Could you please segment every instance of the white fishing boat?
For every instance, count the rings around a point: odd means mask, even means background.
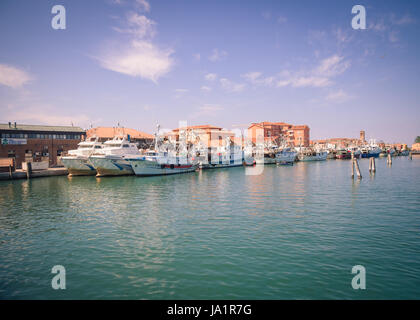
[[[103,145],[99,142],[97,137],[92,137],[87,140],[80,142],[77,149],[68,151],[68,155],[62,157],[61,161],[68,171],[70,176],[94,175],[98,172],[96,170],[89,161],[89,156],[95,153],[101,153]]]
[[[136,176],[146,176],[169,175],[193,172],[197,169],[199,164],[196,158],[188,147],[185,138],[188,133],[180,130],[180,141],[172,141],[164,140],[158,135],[159,129],[158,125],[158,130],[155,136],[155,151],[153,154],[145,155],[141,157],[131,157],[127,159],[133,171]]]
[[[361,149],[361,157],[364,158],[368,158],[373,157],[378,158],[382,151],[383,150],[379,148],[374,139],[371,139],[368,145],[363,146]]]
[[[361,150],[357,147],[349,147],[347,150],[352,154],[354,158],[360,158],[361,156]]]
[[[230,137],[226,137],[224,144],[225,145],[214,148],[211,152],[207,154],[207,159],[200,159],[200,165],[199,165],[201,169],[209,169],[222,168],[243,166],[244,162],[247,161],[251,166],[254,162],[252,156],[248,155],[246,159],[244,159],[244,153],[241,147],[232,143]]]
[[[114,137],[114,139],[104,142],[103,147],[100,154],[94,154],[89,157],[89,161],[97,171],[97,176],[110,176],[133,175],[134,173],[130,163],[125,159],[128,157],[132,158],[141,156],[137,146],[128,139],[124,137]]]
[[[177,156],[173,157],[174,156],[165,155],[160,155],[153,159],[147,159],[146,157],[134,158],[128,158],[127,160],[130,164],[133,171],[135,175],[140,176],[170,175],[175,174],[186,173],[195,171],[198,167],[198,163],[193,161],[192,159]]]
[[[307,161],[323,161],[327,159],[327,154],[329,154],[325,151],[318,151],[313,149],[307,148],[300,148],[298,152],[298,160],[306,162]]]
[[[277,164],[286,165],[293,165],[296,160],[298,153],[295,151],[293,151],[289,148],[282,150],[276,154],[276,160]]]

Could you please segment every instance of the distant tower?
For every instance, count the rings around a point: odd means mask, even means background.
[[[361,142],[365,142],[365,132],[366,131],[362,130],[360,132],[360,140]]]

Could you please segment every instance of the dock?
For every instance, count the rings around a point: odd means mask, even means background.
[[[66,168],[62,167],[57,167],[55,168],[50,168],[43,170],[33,170],[30,175],[30,178],[46,177],[55,176],[61,176],[68,175],[68,171]],[[20,169],[13,172],[1,172],[0,175],[0,180],[6,180],[23,179],[27,179],[27,172],[23,170]]]

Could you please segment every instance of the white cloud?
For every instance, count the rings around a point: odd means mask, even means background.
[[[217,79],[217,74],[213,73],[208,73],[210,74],[205,75],[205,79],[209,81],[213,81]]]
[[[371,29],[375,31],[380,32],[385,31],[387,28],[383,19],[380,20],[375,23],[376,22],[374,22],[369,25],[368,29]]]
[[[226,51],[215,48],[216,49],[213,49],[212,53],[209,57],[208,59],[213,62],[219,61],[222,60],[228,56],[226,55],[228,55]]]
[[[138,7],[146,12],[150,12],[151,7],[148,1],[144,0],[136,0],[136,3]]]
[[[28,73],[22,70],[12,66],[3,64],[0,64],[0,84],[13,88],[17,88],[20,87],[29,82],[32,78]]]
[[[196,61],[200,61],[201,59],[201,54],[199,53],[195,53],[197,54],[193,54],[194,60]]]
[[[119,32],[129,35],[129,41],[117,44],[114,49],[109,49],[97,58],[103,68],[131,76],[150,80],[157,83],[158,79],[168,73],[172,68],[174,64],[172,54],[175,52],[171,49],[160,49],[152,40],[156,33],[156,22],[143,15],[140,15],[134,12],[129,12],[122,28],[113,28]],[[137,1],[137,3],[142,5],[145,11],[150,10],[150,6],[147,1]]]
[[[346,60],[342,57],[338,55],[334,55],[322,60],[317,67],[315,67],[312,71],[308,72],[292,74],[289,72],[284,72],[281,79],[277,81],[277,87],[283,87],[287,86],[298,87],[324,87],[328,86],[332,84],[331,78],[335,77],[341,74],[347,70],[350,66],[350,62]]]
[[[140,77],[145,79],[149,79],[155,82],[162,76],[170,71],[174,63],[172,58],[173,50],[169,49],[163,50],[157,47],[153,43],[146,41],[141,41],[133,40],[128,48],[124,50],[109,54],[103,58],[99,59],[101,66],[107,69],[134,77]]]
[[[205,92],[209,92],[212,91],[212,88],[207,86],[202,86],[200,89]]]
[[[404,25],[416,23],[416,20],[413,18],[408,14],[405,15],[399,18],[395,17],[395,16],[393,13],[391,16],[391,20],[393,24],[398,25]]]
[[[327,101],[335,103],[343,103],[351,99],[352,97],[343,90],[341,89],[335,92],[330,92],[325,98]]]
[[[256,85],[261,85],[270,86],[274,84],[275,80],[275,78],[273,77],[267,77],[263,78],[261,72],[248,72],[250,73],[243,74],[242,77],[248,81]]]
[[[321,63],[315,71],[316,74],[326,77],[333,77],[338,75],[341,74],[348,69],[350,65],[350,61],[345,61],[344,58],[338,55],[334,55],[321,61]]]
[[[237,83],[233,82],[226,78],[222,78],[221,80],[220,78],[220,83],[223,89],[230,92],[240,92],[244,90],[246,86],[245,84],[241,83]]]
[[[127,20],[125,21],[128,26],[127,28],[120,28],[116,27],[113,29],[119,32],[130,34],[137,38],[141,39],[148,38],[153,38],[156,33],[155,27],[157,23],[143,15],[140,15],[134,12],[130,12],[127,16]]]
[[[250,73],[243,74],[242,77],[252,82],[254,82],[259,78],[261,77],[262,73],[260,72],[248,72]]]
[[[338,30],[333,31],[333,32],[335,35],[339,44],[343,44],[348,42],[352,40],[352,35],[349,33],[344,31],[340,28],[336,29]]]
[[[303,77],[298,77],[285,80],[281,80],[277,82],[277,87],[291,86],[294,87],[325,87],[331,84],[330,80],[328,78],[322,77],[309,76],[307,77],[301,76]]]

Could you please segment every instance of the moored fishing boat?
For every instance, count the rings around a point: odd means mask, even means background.
[[[323,161],[327,159],[327,152],[325,151],[318,151],[311,149],[300,149],[299,153],[298,154],[298,160],[306,162],[307,161]]]
[[[331,149],[327,150],[327,159],[336,159],[336,150],[334,149]]]
[[[62,157],[61,161],[68,171],[70,176],[95,175],[97,172],[88,159],[91,154],[95,153],[100,153],[102,149],[102,143],[99,142],[97,137],[91,137],[89,140],[83,141],[78,144],[78,149],[68,151],[68,155]]]
[[[357,147],[350,147],[347,149],[350,153],[350,159],[353,154],[353,157],[359,159],[361,156],[361,152],[359,148]]]
[[[147,159],[144,155],[144,157],[127,158],[133,171],[136,176],[145,176],[168,175],[186,173],[195,171],[198,167],[198,163],[193,160],[184,157],[174,156],[169,156],[164,154],[156,157],[156,159]]]
[[[369,158],[372,157],[378,158],[380,153],[381,153],[381,149],[379,147],[375,146],[374,146],[370,148],[369,148],[368,152],[368,156]]]
[[[346,149],[341,149],[337,151],[336,155],[336,159],[351,159],[351,152]]]
[[[90,162],[97,171],[97,176],[109,176],[132,175],[134,174],[133,170],[130,164],[126,159],[128,157],[132,158],[141,156],[137,146],[128,139],[124,137],[114,137],[114,139],[105,142],[100,154],[94,154],[89,157]]]
[[[276,160],[277,164],[284,165],[293,165],[296,160],[298,153],[295,151],[293,151],[289,148],[285,149],[284,149],[276,154]]]

